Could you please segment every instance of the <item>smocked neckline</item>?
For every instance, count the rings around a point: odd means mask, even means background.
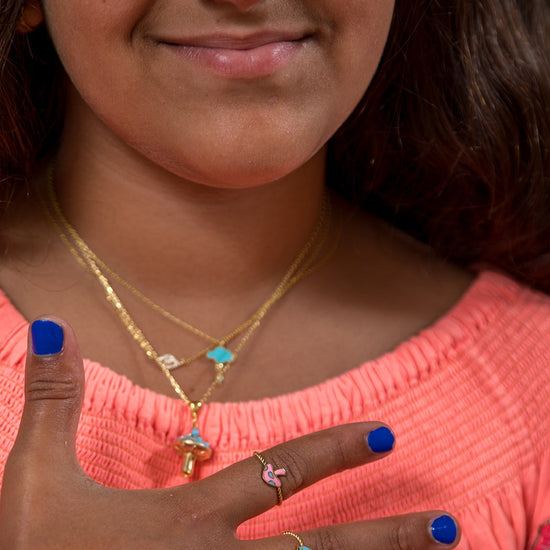
[[[449,311],[429,326],[388,352],[324,382],[287,394],[247,402],[208,402],[201,411],[200,424],[208,427],[210,443],[218,447],[238,442],[253,446],[257,443],[273,444],[303,433],[302,418],[308,430],[318,430],[335,424],[353,421],[365,414],[366,410],[375,408],[422,380],[447,363],[450,353],[455,355],[468,348],[481,331],[497,319],[500,311],[516,299],[520,286],[505,276],[491,271],[483,271],[478,274],[460,298]],[[94,361],[85,359],[87,386],[84,409],[92,414],[101,414],[106,410],[146,428],[151,427],[168,439],[175,437],[190,427],[188,406],[180,400],[137,385],[126,377]],[[4,294],[0,290],[0,311],[9,320],[0,327],[0,342],[4,342],[0,358],[11,363],[18,362],[23,369],[28,323]],[[255,433],[251,433],[250,423],[238,421],[245,417],[255,419]],[[286,417],[287,421],[277,424],[276,418]],[[280,430],[273,430],[276,424]]]

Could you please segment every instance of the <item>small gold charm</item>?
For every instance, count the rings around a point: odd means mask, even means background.
[[[187,435],[178,437],[177,441],[174,447],[177,453],[183,456],[182,475],[187,478],[193,474],[195,463],[198,462],[208,460],[212,455],[212,450],[209,443],[202,439],[197,428],[193,428],[191,432]]]

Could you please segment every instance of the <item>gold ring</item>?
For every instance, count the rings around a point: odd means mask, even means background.
[[[277,491],[278,505],[281,505],[283,501],[283,496],[281,487],[282,483],[278,476],[285,476],[287,471],[283,468],[275,469],[273,465],[266,462],[266,461],[261,454],[255,451],[253,454],[262,464],[263,468],[261,476],[263,481],[270,486],[275,488]]]
[[[297,550],[313,550],[310,548],[305,546],[301,538],[295,533],[291,531],[285,531],[281,534],[285,535],[289,535],[293,537],[298,541],[299,545],[296,549]]]

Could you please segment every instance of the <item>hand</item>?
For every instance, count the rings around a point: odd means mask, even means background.
[[[299,544],[288,535],[253,541],[239,541],[235,534],[240,523],[273,507],[277,501],[277,491],[261,481],[261,466],[257,458],[251,457],[203,480],[177,488],[153,490],[121,490],[103,487],[84,474],[76,457],[75,436],[83,398],[84,376],[79,350],[73,330],[60,319],[33,324],[35,352],[30,338],[26,366],[25,405],[19,432],[6,466],[0,505],[0,548],[4,550],[93,550],[97,549],[136,550],[214,549],[233,550],[294,550]],[[287,469],[281,488],[285,498],[329,475],[373,461],[388,454],[373,452],[367,444],[367,435],[382,425],[374,422],[348,425],[315,433],[277,446],[261,453],[267,462]],[[312,550],[351,550],[369,548],[386,550],[454,548],[459,540],[447,545],[437,543],[432,536],[431,524],[442,512],[429,512],[405,516],[325,527],[299,534]],[[292,517],[287,528],[292,529]]]

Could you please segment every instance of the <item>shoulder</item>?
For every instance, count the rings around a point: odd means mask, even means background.
[[[480,272],[476,279],[450,312],[442,318],[436,326],[440,333],[448,332],[454,335],[456,353],[464,357],[477,358],[493,370],[507,372],[536,370],[541,373],[546,372],[550,381],[550,296],[535,290],[515,281],[503,274],[491,271]]]
[[[515,346],[517,352],[510,359],[519,359],[518,354],[524,353],[531,349],[550,349],[550,296],[530,288],[502,274],[491,271],[483,271],[451,314],[458,320],[462,320],[472,325],[480,325],[483,338],[493,340],[492,346],[499,345],[508,348]]]
[[[550,351],[550,296],[529,288],[501,274],[483,271],[464,297],[449,314],[449,322],[458,324],[465,335],[460,345],[456,347],[453,360],[460,366],[472,393],[476,393],[485,404],[484,414],[489,418],[498,418],[506,427],[506,434],[523,434],[525,442],[530,441],[525,450],[533,458],[550,447]]]

